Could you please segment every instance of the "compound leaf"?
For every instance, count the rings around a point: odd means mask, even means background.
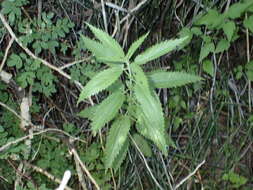
[[[130,124],[131,124],[130,120],[128,116],[120,116],[113,124],[111,127],[109,134],[107,137],[107,140],[105,154],[106,157],[105,162],[106,168],[112,168],[113,166],[113,164],[117,156],[121,156],[123,155],[119,155],[120,151],[123,147],[127,138],[130,128]]]
[[[98,105],[96,109],[92,118],[92,129],[93,133],[95,133],[99,130],[108,122],[114,118],[118,112],[118,111],[122,105],[125,99],[125,96],[121,90],[119,90],[113,93]]]
[[[102,44],[119,57],[123,58],[125,55],[123,50],[117,41],[110,36],[110,35],[103,31],[87,23],[86,23],[87,25],[96,37],[96,38],[100,40]]]
[[[155,88],[170,88],[182,86],[187,84],[199,81],[202,79],[201,77],[191,74],[180,72],[172,72],[158,71],[150,74],[148,76],[151,82]]]
[[[105,89],[118,79],[123,71],[123,66],[121,65],[117,65],[103,71],[94,76],[86,85],[82,90],[79,96],[78,102],[76,103],[79,103],[85,99]]]
[[[130,59],[135,52],[140,46],[144,41],[148,35],[149,33],[148,31],[147,33],[140,37],[139,39],[132,43],[127,53],[126,58],[129,59]]]
[[[170,40],[164,41],[149,48],[145,51],[137,56],[134,61],[136,63],[142,65],[140,64],[144,64],[157,58],[166,54],[171,51],[175,49],[183,43],[188,37],[184,37],[182,38],[177,39],[173,40]]]

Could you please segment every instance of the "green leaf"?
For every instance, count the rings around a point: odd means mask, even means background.
[[[191,31],[194,35],[199,36],[203,34],[200,28],[198,27],[193,27],[192,26]]]
[[[211,76],[213,77],[214,73],[214,69],[212,61],[209,60],[205,60],[203,63],[203,70]]]
[[[87,119],[92,120],[92,116],[93,116],[95,112],[98,107],[98,105],[94,105],[94,106],[89,107],[83,110],[79,113],[77,115],[83,118],[89,118]]]
[[[208,53],[214,52],[215,48],[214,44],[211,42],[209,43],[205,43],[203,47],[201,49],[200,53],[199,62],[200,62],[210,54]]]
[[[179,49],[181,49],[190,43],[192,39],[193,35],[192,31],[188,28],[187,27],[183,27],[185,28],[182,28],[180,32],[179,31],[180,38],[187,37],[187,40],[186,40],[180,45]]]
[[[244,20],[243,24],[245,28],[248,28],[253,34],[253,15],[250,16],[250,17]]]
[[[187,84],[199,81],[202,79],[201,77],[191,74],[180,72],[171,72],[159,71],[155,71],[157,72],[152,72],[152,73],[148,75],[148,77],[155,88],[170,88],[182,86]]]
[[[131,45],[127,53],[126,58],[129,59],[130,59],[135,52],[140,46],[144,41],[149,34],[149,32],[148,32],[142,36],[137,40],[133,43]]]
[[[136,133],[133,135],[133,139],[136,144],[140,150],[143,154],[144,155],[147,157],[151,157],[152,156],[152,152],[151,148],[148,143],[146,139],[142,136]]]
[[[105,162],[106,168],[111,168],[113,167],[113,163],[118,155],[121,156],[119,153],[121,149],[124,145],[127,138],[127,136],[129,132],[131,123],[129,117],[127,116],[120,116],[113,124],[110,129],[109,135],[107,136],[106,151],[105,149],[106,160]]]
[[[223,175],[222,178],[222,179],[226,181],[230,181],[233,185],[234,188],[238,188],[243,185],[247,183],[248,179],[243,176],[237,175],[239,174],[232,172],[234,171],[229,171],[229,172]]]
[[[134,63],[133,62],[130,66],[132,74],[133,73],[135,81],[135,83],[142,86],[147,89],[149,89],[149,85],[146,74],[144,72],[140,66]]]
[[[210,9],[207,14],[206,14],[199,19],[197,20],[195,24],[198,25],[205,25],[209,28],[211,29],[218,28],[219,28],[222,23],[224,20],[224,16],[220,14],[217,10],[211,9]]]
[[[119,90],[113,93],[104,100],[98,105],[92,118],[92,130],[94,134],[100,130],[104,125],[115,117],[123,103],[125,99],[125,95],[123,94],[121,90]]]
[[[215,53],[219,53],[225,51],[229,49],[230,45],[229,41],[225,40],[226,39],[221,39],[218,44],[215,50]]]
[[[92,78],[82,90],[79,96],[78,102],[76,103],[79,103],[85,99],[105,89],[113,83],[119,78],[123,71],[123,66],[119,65],[120,66],[114,66],[99,73]]]
[[[11,54],[10,58],[8,60],[7,65],[11,67],[15,66],[18,70],[19,69],[23,66],[22,59],[16,54]]]
[[[222,26],[223,30],[227,37],[228,41],[231,41],[232,38],[236,28],[235,23],[232,21],[230,21],[226,23]]]
[[[243,12],[245,12],[246,9],[252,4],[253,4],[253,2],[247,1],[249,2],[243,3],[236,3],[229,7],[229,8],[226,14],[229,18],[234,19],[239,18]]]
[[[87,23],[86,23],[87,25],[96,37],[98,39],[99,39],[104,46],[109,48],[111,50],[109,51],[115,52],[113,53],[117,55],[116,56],[123,58],[125,55],[123,50],[117,41],[110,36],[110,35],[99,29]]]
[[[149,89],[148,89],[144,86],[137,83],[135,86],[134,90],[135,94],[137,100],[140,105],[140,114],[137,114],[137,117],[141,117],[141,123],[140,121],[141,127],[145,128],[143,135],[152,140],[164,154],[167,154],[165,135],[164,134],[165,132],[165,128],[162,108],[159,99],[155,93],[153,92],[151,93]]]
[[[117,56],[115,56],[115,53],[105,46],[99,42],[96,41],[82,35],[81,37],[84,42],[85,46],[88,50],[92,52],[99,62],[103,62],[105,63],[110,62],[112,63],[125,62],[125,59]]]
[[[141,65],[153,60],[168,53],[169,52],[175,49],[183,43],[188,37],[185,37],[177,39],[173,40],[170,40],[164,41],[149,48],[142,53],[137,56],[134,61],[136,64],[140,64]]]
[[[125,141],[124,145],[121,147],[120,151],[114,160],[112,164],[112,168],[116,171],[117,171],[124,160],[126,156],[128,150],[129,144],[129,140],[128,137]]]

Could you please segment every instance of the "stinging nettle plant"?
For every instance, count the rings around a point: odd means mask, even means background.
[[[143,136],[150,140],[166,155],[168,152],[168,146],[170,141],[165,129],[165,125],[162,107],[158,96],[155,92],[155,88],[169,88],[176,87],[201,80],[201,77],[186,73],[180,72],[171,72],[156,70],[146,74],[140,66],[164,55],[180,46],[188,37],[164,41],[149,48],[132,59],[133,55],[147,37],[148,33],[142,36],[131,45],[126,55],[118,42],[105,32],[87,23],[87,25],[98,40],[93,40],[85,36],[81,36],[87,49],[92,52],[97,61],[105,64],[109,67],[95,75],[86,85],[81,92],[78,101],[78,103],[106,89],[109,91],[109,96],[97,105],[87,108],[79,113],[80,116],[88,118],[92,121],[91,126],[94,135],[107,123],[112,123],[107,137],[105,155],[105,164],[107,168],[112,168],[117,169],[120,165],[126,155],[128,149],[130,129],[134,129]]]

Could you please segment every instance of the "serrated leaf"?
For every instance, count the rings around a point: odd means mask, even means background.
[[[232,21],[230,21],[226,23],[222,26],[223,30],[227,37],[228,41],[231,41],[232,38],[236,28],[235,23]]]
[[[253,34],[253,16],[252,14],[249,18],[245,19],[243,23],[244,25],[244,27],[248,28]]]
[[[135,85],[134,92],[137,100],[140,105],[140,110],[141,110],[139,115],[142,115],[142,127],[146,129],[146,133],[145,135],[153,141],[164,154],[167,154],[166,144],[165,135],[164,137],[165,128],[162,108],[159,99],[156,94],[148,89],[145,86],[137,84]]]
[[[132,43],[127,53],[126,58],[129,59],[130,59],[135,52],[140,46],[144,41],[149,34],[149,32],[147,32],[147,33],[140,37],[139,39]]]
[[[100,62],[105,62],[103,63],[110,62],[124,62],[124,59],[117,56],[115,56],[115,53],[99,42],[96,41],[82,35],[81,37],[84,42],[86,48],[93,53],[93,54],[97,59]]]
[[[114,160],[112,164],[112,168],[116,171],[115,172],[117,171],[124,160],[126,156],[128,149],[129,145],[129,141],[128,137],[125,141],[124,145],[121,147],[120,151]]]
[[[208,53],[214,52],[215,48],[214,44],[211,42],[209,43],[205,43],[203,47],[201,49],[200,53],[199,62],[200,62],[210,54]]]
[[[77,115],[83,118],[89,118],[87,119],[92,120],[92,116],[93,116],[95,112],[98,107],[98,105],[94,105],[94,106],[89,107],[83,110],[79,113]]]
[[[140,108],[137,112],[137,123],[136,128],[140,134],[141,134],[152,141],[166,156],[167,152],[167,147],[166,149],[167,143],[166,138],[165,131],[164,127],[156,125],[154,126],[152,126],[149,120],[150,119],[146,117],[141,109]]]
[[[82,90],[79,96],[78,102],[76,103],[79,103],[85,99],[105,89],[113,83],[119,78],[123,71],[123,66],[119,65],[120,66],[114,66],[99,73],[92,78],[86,85]]]
[[[144,155],[147,157],[151,157],[152,156],[152,152],[151,148],[148,143],[147,140],[140,135],[136,133],[133,135],[133,139],[136,144],[140,150],[143,154]]]
[[[198,76],[191,74],[180,72],[172,72],[159,71],[155,72],[152,72],[152,73],[148,75],[148,77],[150,80],[150,81],[155,88],[170,88],[182,86],[187,84],[196,82],[201,80],[202,78]]]
[[[214,69],[212,61],[209,60],[205,60],[203,63],[203,70],[211,76],[213,77],[214,73]]]
[[[226,39],[221,39],[217,45],[216,50],[215,48],[215,53],[219,53],[225,51],[229,49],[230,45],[229,41],[225,40]]]
[[[103,31],[87,23],[86,23],[87,25],[96,37],[98,39],[99,39],[104,46],[109,48],[112,52],[115,52],[113,53],[117,55],[116,56],[124,58],[123,57],[125,56],[124,52],[122,48],[117,41],[110,36],[110,35]]]
[[[97,109],[96,109],[92,118],[92,130],[94,134],[100,130],[104,125],[115,117],[123,103],[125,99],[125,96],[121,90],[117,90],[119,91],[114,92],[98,105]]]
[[[149,89],[149,85],[147,77],[142,68],[138,65],[134,63],[133,62],[130,66],[131,70],[132,74],[133,72],[135,83],[142,86],[147,89]]]
[[[107,136],[106,151],[105,149],[106,160],[105,162],[106,168],[111,168],[113,167],[113,163],[118,155],[121,156],[119,153],[121,149],[124,145],[127,138],[127,136],[129,132],[131,123],[129,117],[127,116],[120,116],[113,124],[110,129],[109,135]]]
[[[166,54],[175,49],[183,43],[188,37],[185,37],[177,39],[173,40],[170,40],[164,41],[149,48],[142,53],[137,56],[134,61],[137,64],[141,65],[146,63]]]
[[[187,40],[186,40],[180,45],[179,49],[181,49],[191,42],[193,35],[192,31],[188,28],[187,27],[183,27],[185,28],[182,28],[180,32],[179,33],[179,34],[181,38],[184,37],[188,37]]]

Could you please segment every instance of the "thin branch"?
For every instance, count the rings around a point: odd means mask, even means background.
[[[173,189],[174,190],[178,189],[182,184],[194,175],[195,175],[195,174],[198,170],[205,162],[205,160],[204,160],[195,168],[196,169],[192,172],[177,184]]]
[[[142,6],[146,4],[148,0],[144,0],[140,2],[137,6],[130,10],[128,15],[127,15],[123,18],[120,20],[120,24],[121,24],[126,20],[134,13],[138,11]]]
[[[108,27],[107,20],[105,9],[105,5],[104,0],[101,0],[102,12],[104,24],[105,30],[108,34],[108,28],[107,25]]]
[[[147,161],[146,161],[145,157],[138,146],[134,140],[131,136],[130,134],[129,136],[131,140],[134,144],[136,148],[140,154],[142,158],[147,169],[155,183],[158,187],[160,190],[164,190],[163,189],[154,176],[149,166],[148,165]]]
[[[4,57],[1,63],[0,68],[0,73],[1,73],[7,58],[9,50],[12,45],[14,41],[14,38],[12,37],[8,44],[8,45],[5,51]]]
[[[67,184],[71,176],[71,174],[70,170],[66,170],[64,174],[62,181],[61,179],[60,186],[55,190],[64,190],[66,188],[67,190]]]
[[[249,34],[249,30],[250,29],[246,28],[246,44],[247,60],[248,64],[250,61],[250,49]],[[249,113],[251,113],[251,101],[252,103],[251,96],[251,80],[248,79],[248,104],[249,108],[247,109],[249,109]],[[245,19],[249,18],[248,17],[247,12],[245,15]]]
[[[72,152],[75,158],[79,163],[81,167],[84,171],[88,177],[92,182],[95,186],[97,190],[100,190],[100,187],[99,186],[88,170],[84,164],[81,160],[77,152],[72,143],[70,144],[71,148],[70,151]]]
[[[91,59],[91,55],[90,57],[75,61],[74,61],[70,63],[68,63],[64,65],[59,68],[61,70],[63,70],[74,65],[82,62],[87,61]]]
[[[23,162],[23,163],[37,172],[38,172],[44,175],[49,179],[59,184],[61,184],[61,180],[54,176],[48,172],[39,167],[29,163],[26,161]],[[68,190],[73,190],[73,189],[67,186],[65,186],[65,189]]]

